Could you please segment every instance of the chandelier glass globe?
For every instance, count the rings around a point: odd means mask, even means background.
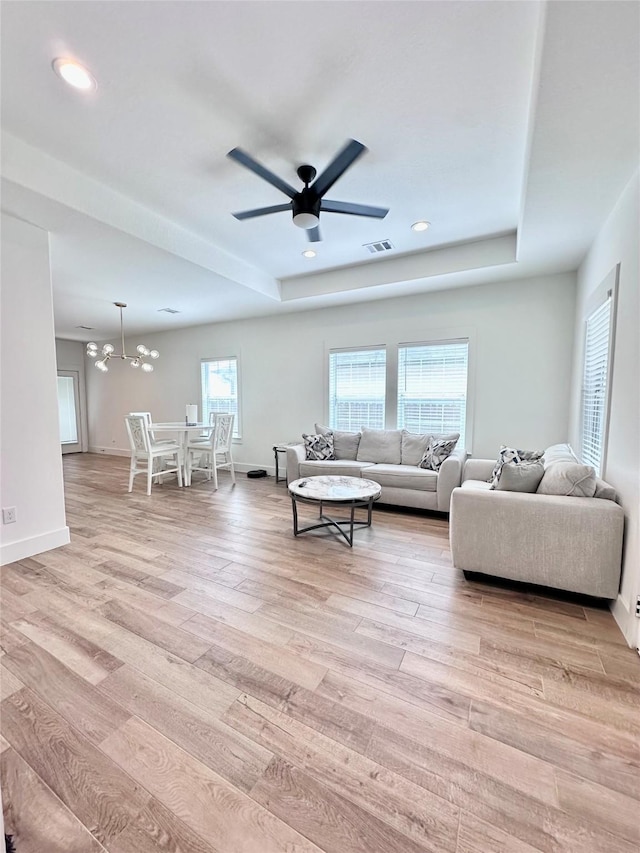
[[[136,349],[137,355],[126,355],[123,322],[122,309],[128,306],[124,303],[116,302],[115,305],[120,311],[121,340],[122,348],[121,353],[116,353],[114,344],[108,343],[103,345],[101,352],[102,358],[95,362],[95,367],[102,372],[108,372],[107,364],[112,357],[124,360],[129,360],[132,367],[137,368],[141,367],[143,372],[148,373],[152,372],[154,368],[149,362],[143,360],[148,357],[154,360],[158,359],[160,354],[157,349],[151,350],[143,344],[138,345]],[[93,341],[86,344],[86,353],[88,358],[97,359],[99,352],[98,345]]]

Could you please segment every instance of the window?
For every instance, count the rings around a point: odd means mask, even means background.
[[[441,433],[460,432],[458,447],[465,447],[468,353],[468,340],[420,344],[400,345],[398,349],[398,396],[397,427],[413,433]]]
[[[70,375],[58,375],[57,379],[58,401],[59,424],[60,428],[60,440],[61,444],[78,444],[77,413],[74,389],[74,378]]]
[[[587,319],[586,326],[583,384],[581,436],[581,454],[584,462],[593,466],[597,474],[601,474],[603,463],[608,402],[608,397],[613,298],[612,291],[608,291],[605,301],[600,304]]]
[[[210,413],[214,412],[235,414],[233,438],[241,438],[241,433],[239,420],[238,391],[238,365],[236,356],[222,359],[202,360],[201,365],[202,411],[204,421],[208,422]]]
[[[384,428],[385,418],[386,352],[383,347],[355,350],[331,350],[329,356],[329,426],[337,430],[358,431],[362,426],[379,429]]]

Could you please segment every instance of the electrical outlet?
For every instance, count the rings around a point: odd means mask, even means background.
[[[635,615],[640,618],[640,595],[638,595],[636,601],[636,606]]]
[[[2,518],[3,524],[8,524],[17,522],[17,511],[16,507],[8,507],[2,509]]]

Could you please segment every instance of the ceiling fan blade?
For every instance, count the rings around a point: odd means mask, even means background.
[[[367,148],[361,143],[352,139],[341,150],[316,180],[312,186],[321,198],[328,190]]]
[[[316,228],[308,229],[307,232],[309,242],[318,242],[322,241],[322,239],[319,226],[314,227]]]
[[[234,160],[259,176],[281,191],[291,199],[296,195],[296,190],[285,181],[276,175],[258,162],[248,154],[239,148],[234,148],[226,155],[230,158]]]
[[[388,214],[388,209],[353,203],[327,200],[322,200],[321,205],[321,211],[362,216],[382,219]]]
[[[243,220],[278,212],[291,211],[291,203],[285,203],[283,204],[244,211],[232,214],[237,220]]]

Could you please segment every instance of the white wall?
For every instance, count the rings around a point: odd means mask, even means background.
[[[470,358],[474,393],[473,454],[495,458],[502,442],[533,449],[567,439],[575,304],[575,274],[565,274],[512,282],[493,284],[327,309],[197,327],[136,338],[126,342],[131,351],[141,342],[159,349],[161,356],[150,376],[113,361],[107,375],[91,369],[87,373],[90,447],[105,452],[127,448],[123,417],[129,410],[150,410],[155,420],[184,420],[185,403],[200,402],[199,359],[239,355],[241,370],[243,440],[234,450],[234,458],[250,467],[271,467],[273,443],[295,439],[327,417],[326,368],[328,347],[387,343],[391,357],[394,343],[468,335],[471,341]]]
[[[2,464],[1,507],[16,506],[18,519],[16,523],[2,526],[1,563],[5,564],[67,543],[70,535],[65,523],[62,469],[59,435],[56,367],[48,234],[32,225],[2,214],[1,311],[1,389],[0,445]]]
[[[86,452],[88,448],[88,427],[86,397],[86,372],[87,362],[85,345],[81,342],[61,339],[56,338],[55,342],[57,369],[65,371],[76,371],[79,375],[80,440],[81,449]]]
[[[640,179],[636,172],[601,229],[578,272],[573,390],[570,424],[570,433],[574,447],[579,448],[580,407],[584,341],[585,304],[611,270],[620,262],[610,415],[607,461],[603,475],[616,489],[625,512],[625,541],[621,593],[613,608],[614,615],[630,644],[637,642],[637,625],[634,614],[636,596],[640,594],[640,310],[639,290]]]

